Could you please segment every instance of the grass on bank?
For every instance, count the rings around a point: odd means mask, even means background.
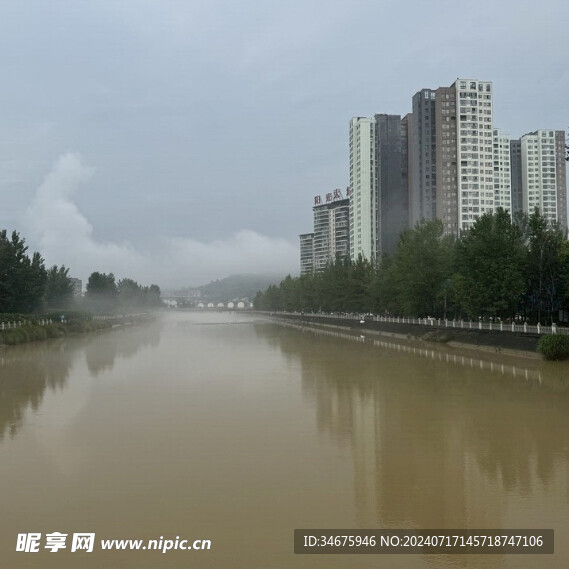
[[[543,336],[539,341],[537,349],[546,361],[547,360],[557,361],[562,360],[569,359],[569,336],[558,334]]]
[[[13,345],[62,337],[70,334],[88,332],[112,327],[112,322],[107,320],[74,320],[65,324],[57,323],[43,325],[29,324],[18,327],[5,330],[0,330],[0,344]]]

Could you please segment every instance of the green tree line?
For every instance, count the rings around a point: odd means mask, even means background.
[[[117,309],[132,310],[161,306],[160,289],[157,285],[142,286],[132,279],[127,278],[116,281],[113,273],[106,274],[97,272],[93,272],[89,277],[86,288],[85,301],[87,308],[101,312],[109,312]]]
[[[431,316],[439,318],[491,318],[512,319],[519,316],[526,320],[547,323],[559,320],[559,311],[569,305],[569,243],[559,225],[550,224],[537,209],[532,215],[518,214],[512,220],[508,212],[499,209],[478,218],[471,229],[462,233],[458,238],[444,234],[442,222],[438,220],[420,223],[402,233],[395,253],[376,264],[360,257],[355,261],[337,260],[318,273],[294,278],[288,275],[278,286],[274,285],[256,295],[255,307],[260,310],[319,312],[356,312],[420,317]]]
[[[141,309],[160,306],[160,288],[156,285],[142,286],[132,279],[126,278],[116,282],[113,274],[93,272],[90,276],[87,284],[85,298],[74,297],[74,287],[67,267],[55,265],[46,270],[44,260],[39,252],[35,252],[30,255],[24,239],[15,231],[9,236],[7,230],[0,230],[0,313],[10,313],[29,314],[40,311],[53,310],[85,309],[100,312]]]

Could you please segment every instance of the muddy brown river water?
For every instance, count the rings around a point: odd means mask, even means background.
[[[569,567],[569,365],[519,360],[484,360],[484,355],[411,348],[369,337],[291,327],[241,313],[170,313],[152,324],[0,350],[0,560],[5,568],[270,568],[412,568],[435,567],[525,568]],[[489,529],[555,529],[554,555],[300,555],[293,553],[294,528]],[[149,540],[176,541],[211,540],[211,550],[148,549]],[[101,540],[142,540],[140,550],[102,550]],[[95,534],[92,551],[71,551],[74,533]],[[56,531],[66,547],[53,552],[44,546]]]

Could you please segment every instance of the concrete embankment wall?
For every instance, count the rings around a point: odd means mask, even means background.
[[[273,318],[283,319],[305,325],[335,326],[356,331],[365,331],[371,333],[375,333],[401,339],[418,340],[443,344],[448,346],[483,350],[518,356],[539,357],[537,346],[540,335],[483,330],[450,328],[403,323],[381,322],[366,319],[363,324],[357,319],[348,319],[331,316],[320,316],[276,313],[271,315]]]

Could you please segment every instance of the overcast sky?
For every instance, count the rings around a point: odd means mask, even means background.
[[[411,96],[421,88],[449,85],[459,76],[494,82],[494,124],[514,137],[539,128],[565,129],[569,126],[568,1],[482,0],[469,4],[454,1],[326,0],[3,0],[0,6],[0,228],[19,230],[31,248],[42,252],[48,264],[66,264],[74,275],[84,279],[94,270],[166,286],[197,285],[238,272],[298,272],[298,234],[311,231],[313,197],[348,184],[348,124],[351,116],[410,112]]]

